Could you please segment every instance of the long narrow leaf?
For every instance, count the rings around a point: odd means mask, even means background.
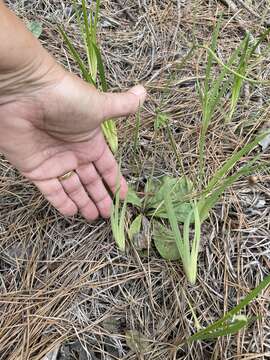
[[[241,319],[243,320],[237,320],[234,322],[230,324],[225,324],[220,328],[216,330],[211,332],[208,328],[200,331],[192,336],[189,340],[190,343],[190,341],[201,340],[207,340],[217,338],[219,337],[237,333],[239,331],[248,324],[248,320],[246,319],[247,320]]]
[[[217,171],[209,183],[205,191],[207,193],[211,192],[216,185],[235,165],[243,156],[245,156],[253,150],[267,134],[265,132],[264,134],[258,135],[253,141],[249,143],[239,150],[233,153],[229,160],[227,160],[223,166]]]
[[[213,58],[212,54],[208,54],[208,58],[207,63],[205,81],[204,92],[207,93],[208,93],[209,84],[211,71],[212,68]],[[221,21],[219,20],[216,27],[215,27],[211,42],[211,45],[210,47],[214,53],[215,49],[216,51],[217,41],[220,29]]]
[[[241,327],[241,325],[246,325],[242,322],[246,321],[244,319],[236,321],[234,324],[233,320],[230,326],[230,322],[226,324],[226,322],[232,320],[235,315],[236,315],[243,309],[253,301],[263,290],[269,286],[270,282],[270,274],[262,280],[260,284],[247,295],[244,299],[240,301],[240,303],[231,310],[225,314],[222,318],[210,325],[206,328],[199,331],[190,337],[188,338],[188,342],[204,339],[212,337],[213,339],[213,333],[217,336],[222,336],[227,334],[223,332],[226,331],[226,325],[229,332],[230,333],[238,331]],[[210,337],[204,337],[208,335]]]
[[[97,60],[97,65],[99,73],[102,90],[103,92],[107,92],[108,90],[107,82],[106,79],[105,75],[105,71],[102,59],[101,54],[99,49],[95,43],[92,43],[92,46],[94,50]]]
[[[200,216],[201,221],[203,221],[208,217],[209,213],[209,212],[215,205],[219,199],[226,189],[236,182],[240,177],[249,175],[255,172],[257,168],[257,166],[253,166],[253,163],[257,160],[255,159],[252,163],[245,166],[237,172],[234,174],[228,177],[215,189],[211,195],[207,197],[203,197],[199,200],[198,205]]]
[[[96,37],[97,26],[99,18],[100,6],[100,0],[96,0],[96,6],[95,15],[93,27],[93,31]]]
[[[69,39],[67,35],[63,29],[59,26],[59,30],[70,52],[74,59],[77,63],[82,73],[84,79],[88,82],[95,86],[95,83],[93,79],[89,73],[88,72],[79,54]]]
[[[238,76],[236,74],[234,77],[234,82],[233,82],[231,99],[230,112],[228,119],[230,121],[236,108],[239,98],[242,86],[244,80]],[[237,70],[238,73],[242,75],[246,75],[246,71],[247,65],[249,58],[249,47],[250,39],[249,35],[247,35],[243,43],[243,48],[241,56],[239,62]]]

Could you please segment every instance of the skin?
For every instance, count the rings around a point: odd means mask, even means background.
[[[136,112],[145,100],[146,92],[142,86],[137,86],[122,94],[101,93],[78,77],[69,73],[55,61],[25,27],[21,21],[7,9],[1,0],[0,1],[0,140],[0,150],[6,157],[22,174],[36,185],[50,203],[65,216],[72,216],[79,212],[89,221],[101,216],[107,219],[110,215],[112,200],[107,188],[114,194],[119,171],[117,163],[103,137],[100,126],[104,120],[128,115]],[[120,195],[123,200],[127,192],[127,183],[121,175],[120,184]],[[74,174],[68,179],[60,181],[58,177],[74,169]]]

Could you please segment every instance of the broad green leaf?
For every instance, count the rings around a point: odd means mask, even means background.
[[[161,218],[167,219],[168,215],[164,203],[164,197],[165,193],[169,188],[170,195],[173,203],[176,216],[178,221],[183,223],[188,215],[192,211],[192,207],[189,202],[185,202],[185,197],[191,193],[193,185],[192,185],[191,181],[184,177],[179,179],[170,177],[165,175],[161,180],[152,182],[150,191],[155,194],[152,196],[148,196],[147,202],[146,206],[149,211],[149,215]]]
[[[129,231],[128,229],[128,234],[131,241],[133,240],[134,236],[140,233],[142,222],[142,214],[139,214],[133,221],[130,226]]]
[[[40,22],[36,21],[30,21],[32,22],[28,22],[27,25],[28,30],[32,32],[33,35],[37,38],[39,38],[41,36],[43,28],[42,30],[42,24]]]
[[[189,203],[183,203],[179,202],[181,203],[174,203],[174,209],[177,220],[180,223],[184,223],[187,217],[190,213],[192,210],[192,205]],[[168,219],[168,215],[165,208],[164,203],[157,211],[153,211],[149,212],[149,215],[153,216],[156,218],[164,219]],[[194,219],[192,215],[191,216],[191,223],[195,222],[194,221]]]
[[[172,231],[172,230],[159,223],[158,221],[154,221],[153,232],[153,238],[155,246],[159,253],[164,259],[172,261],[180,259],[180,255],[178,249],[173,232]]]
[[[191,181],[184,178],[173,178],[168,176],[164,176],[159,180],[155,180],[157,181],[152,180],[151,189],[150,191],[154,192],[153,196],[149,197],[147,207],[152,208],[157,208],[164,199],[164,194],[167,188],[169,190],[170,194],[173,201],[182,201],[184,197],[190,193],[192,189],[192,185]]]
[[[142,203],[142,201],[137,195],[135,191],[130,187],[129,186],[127,197],[127,203],[138,207],[141,207]]]

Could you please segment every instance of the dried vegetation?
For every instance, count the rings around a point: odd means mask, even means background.
[[[42,360],[52,349],[58,360],[75,359],[171,359],[270,359],[270,334],[269,289],[247,309],[246,314],[263,316],[236,336],[230,336],[211,342],[199,342],[177,349],[178,345],[184,337],[194,332],[195,324],[187,299],[188,298],[201,325],[205,326],[216,319],[233,306],[270,271],[270,216],[270,177],[268,173],[256,174],[250,179],[241,179],[223,197],[202,229],[202,240],[199,258],[199,272],[196,286],[188,285],[179,262],[165,262],[151,246],[148,256],[141,257],[131,243],[126,254],[119,253],[113,241],[109,222],[99,221],[90,225],[80,218],[66,220],[50,207],[33,186],[23,179],[5,160],[0,160],[0,358],[4,360]],[[140,191],[154,168],[154,176],[181,174],[181,170],[173,153],[166,132],[160,132],[154,137],[154,120],[158,110],[170,117],[170,129],[174,136],[188,176],[196,182],[199,166],[198,145],[201,117],[201,107],[195,87],[197,79],[203,79],[206,63],[206,50],[197,48],[190,54],[193,44],[209,44],[218,13],[223,12],[224,16],[218,48],[219,58],[225,59],[249,30],[254,37],[264,30],[270,18],[268,1],[226,1],[102,0],[99,37],[106,64],[108,81],[111,90],[125,89],[138,82],[145,84],[150,95],[142,111],[138,151],[134,152],[133,141],[136,125],[135,116],[118,122],[123,172],[129,181]],[[224,114],[230,108],[226,100],[215,116],[206,138],[206,177],[210,177],[236,147],[245,143],[269,120],[269,90],[266,86],[245,84],[233,121],[229,126],[223,124]],[[79,72],[64,48],[56,24],[62,22],[78,49],[83,50],[72,14],[71,1],[8,1],[9,5],[24,19],[41,21],[43,25],[42,42],[65,66],[75,72]],[[256,69],[258,78],[269,80],[269,58],[261,57]],[[130,349],[128,335],[130,330],[138,332],[136,348]],[[267,149],[262,155],[262,160],[269,160]],[[46,359],[54,359],[52,352]]]

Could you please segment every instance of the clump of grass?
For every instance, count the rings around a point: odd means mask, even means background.
[[[195,284],[197,275],[197,260],[198,256],[200,239],[201,227],[201,223],[198,208],[196,201],[194,201],[193,206],[192,212],[189,213],[184,223],[183,231],[183,235],[182,237],[178,225],[177,218],[175,213],[170,195],[170,190],[167,186],[165,193],[165,199],[164,197],[166,211],[168,216],[168,218],[175,240],[181,259],[185,273],[189,282],[192,284]],[[192,215],[194,216],[195,228],[193,241],[190,246],[190,224]]]
[[[95,13],[92,8],[88,14],[85,0],[81,0],[82,14],[78,9],[75,3],[74,5],[76,12],[76,17],[79,25],[87,56],[87,64],[84,63],[79,53],[74,46],[63,28],[59,26],[59,30],[67,46],[72,57],[79,67],[83,78],[86,81],[97,88],[100,87],[103,92],[107,92],[108,89],[103,62],[99,47],[97,41],[97,27],[99,18],[100,0],[96,1]],[[113,153],[117,152],[118,146],[118,142],[117,131],[115,123],[113,120],[107,120],[101,125],[103,133]]]
[[[247,176],[257,171],[261,167],[256,163],[259,157],[256,157],[247,164],[236,171],[232,175],[228,175],[240,159],[252,151],[266,135],[263,134],[256,137],[256,139],[231,155],[231,156],[225,163],[213,176],[203,191],[195,191],[191,181],[186,178],[178,179],[165,177],[162,184],[157,191],[148,201],[149,214],[155,218],[164,219],[168,219],[171,228],[161,225],[155,227],[154,235],[157,248],[162,248],[161,256],[170,259],[178,258],[174,252],[178,251],[186,275],[188,280],[191,284],[195,284],[197,273],[197,264],[201,234],[201,225],[208,217],[211,210],[216,205],[224,191],[243,176]],[[194,229],[194,236],[192,242],[190,239],[190,231]],[[182,236],[179,227],[180,222],[183,224],[183,234]],[[176,247],[170,245],[171,239],[175,239]],[[166,243],[167,251],[163,250]],[[159,246],[162,241],[163,247]]]
[[[202,121],[199,145],[200,179],[203,184],[206,134],[213,117],[217,110],[218,106],[222,106],[222,100],[225,95],[230,94],[230,107],[228,115],[224,114],[225,123],[231,122],[239,100],[244,81],[248,81],[252,83],[260,83],[261,81],[252,79],[247,77],[250,62],[256,50],[260,44],[266,37],[269,33],[269,29],[262,34],[255,43],[251,39],[250,35],[247,34],[230,56],[226,64],[224,64],[220,61],[215,52],[217,47],[218,38],[220,31],[220,21],[219,21],[213,33],[211,44],[209,48],[205,47],[208,53],[204,84],[197,83],[197,87],[202,108]],[[217,76],[214,76],[213,69],[216,64],[220,65],[221,69]]]
[[[211,121],[217,109],[221,104],[225,94],[231,93],[230,109],[229,116],[226,120],[231,120],[238,102],[243,82],[246,78],[248,62],[259,44],[265,37],[268,32],[264,33],[253,46],[250,41],[250,37],[247,35],[230,57],[227,63],[223,65],[218,76],[213,78],[213,68],[216,57],[215,53],[220,27],[220,21],[213,34],[211,45],[208,54],[205,79],[203,86],[198,84],[198,88],[202,106],[202,124],[199,142],[199,151],[200,165],[199,169],[200,179],[198,189],[194,190],[194,186],[186,176],[182,160],[168,123],[169,119],[163,114],[159,114],[155,120],[155,131],[166,127],[170,143],[184,177],[178,179],[165,177],[162,184],[152,187],[153,196],[147,199],[146,204],[150,215],[156,218],[169,220],[170,228],[155,223],[154,235],[156,246],[162,256],[167,259],[177,259],[176,250],[179,254],[186,276],[191,284],[195,284],[197,272],[197,262],[199,249],[201,224],[207,219],[211,210],[217,203],[221,195],[235,182],[242,177],[254,173],[261,166],[257,164],[258,156],[255,157],[244,166],[232,174],[229,173],[239,161],[243,157],[250,153],[262,140],[267,134],[258,135],[252,142],[245,145],[239,150],[234,152],[208,182],[206,186],[203,186],[205,169],[205,155],[204,151],[207,131]],[[194,229],[194,239],[190,241],[190,230]],[[180,232],[179,223],[183,224],[183,233]],[[174,238],[176,246],[171,245],[171,238]],[[236,70],[231,70],[232,66],[236,66]]]

